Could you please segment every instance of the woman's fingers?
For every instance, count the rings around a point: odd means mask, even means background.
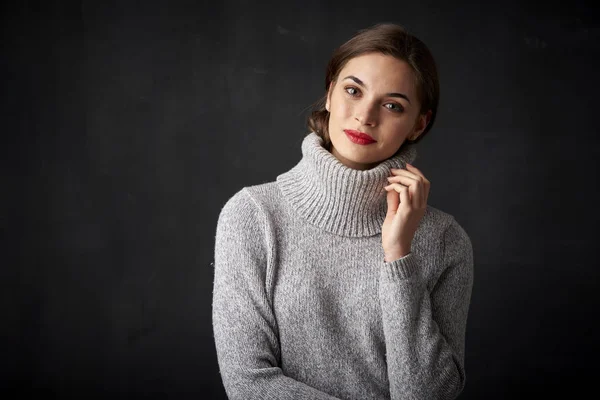
[[[422,182],[411,177],[400,175],[395,176],[386,178],[392,184],[400,184],[407,187],[409,193],[408,197],[414,207],[422,207],[423,203],[423,191]]]
[[[425,180],[427,180],[423,173],[417,168],[410,164],[406,164],[407,171],[411,172],[420,176]]]
[[[430,186],[430,181],[426,179],[420,171],[414,167],[411,166],[414,172],[402,169],[391,169],[392,176],[387,178],[389,182],[398,182],[410,186],[414,186],[410,193],[416,193],[417,197],[417,201],[412,204],[418,207],[425,207],[427,203]]]
[[[400,191],[400,203],[405,205],[410,209],[414,208],[412,206],[414,203],[411,202],[409,194],[409,188],[405,187],[403,188],[405,189]],[[415,197],[413,194],[413,202]],[[399,184],[395,184],[393,185],[397,185]]]
[[[393,216],[391,217],[395,216],[398,210],[400,201],[399,197],[395,190],[393,190],[390,188],[387,192],[387,214]]]
[[[407,172],[411,172],[421,178],[425,189],[426,189],[427,194],[430,187],[431,182],[429,181],[421,171],[412,165],[411,164],[407,164]]]
[[[384,188],[388,191],[392,190],[395,191],[400,194],[400,203],[406,205],[404,206],[412,207],[413,202],[411,202],[411,196],[415,196],[410,194],[410,192],[409,187],[406,186],[399,183],[392,183]]]

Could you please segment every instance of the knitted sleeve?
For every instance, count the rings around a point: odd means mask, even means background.
[[[462,227],[453,217],[444,234],[444,268],[437,282],[430,292],[422,278],[415,272],[420,266],[417,256],[412,253],[390,263],[384,262],[380,276],[379,296],[383,314],[383,322],[387,353],[388,375],[392,400],[407,399],[455,399],[463,390],[465,383],[464,354],[467,318],[473,282],[473,253],[471,241]]]
[[[260,209],[244,188],[229,199],[219,214],[216,233],[212,314],[213,329],[219,367],[223,383],[229,399],[290,399],[322,399],[332,400],[336,398],[284,375],[280,366],[280,351],[277,326],[274,314],[266,292],[266,272],[270,245],[265,234],[265,226]]]

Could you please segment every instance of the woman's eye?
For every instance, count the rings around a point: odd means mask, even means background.
[[[388,103],[384,106],[387,108],[392,111],[399,112],[403,111],[403,109],[400,105],[393,103]]]
[[[352,96],[354,96],[358,94],[358,90],[354,87],[347,87],[346,86],[345,91]]]

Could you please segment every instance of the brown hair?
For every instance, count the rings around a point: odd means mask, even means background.
[[[375,52],[393,56],[408,63],[412,68],[415,74],[417,93],[421,105],[420,114],[424,114],[431,109],[432,114],[428,125],[418,138],[414,140],[406,139],[408,143],[418,143],[431,128],[436,116],[439,99],[439,79],[436,64],[430,51],[423,42],[411,34],[402,26],[389,23],[380,23],[369,28],[358,31],[352,38],[335,50],[327,66],[325,81],[326,94],[313,105],[313,110],[309,116],[307,122],[308,128],[318,134],[324,141],[325,147],[329,149],[331,143],[328,130],[329,113],[325,108],[330,83],[337,80],[339,73],[350,59],[366,53]]]

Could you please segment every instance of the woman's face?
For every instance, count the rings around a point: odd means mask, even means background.
[[[369,169],[396,153],[406,138],[414,139],[422,133],[430,119],[431,111],[423,115],[419,114],[420,106],[417,96],[413,70],[407,63],[394,57],[377,53],[367,53],[349,60],[338,75],[337,81],[331,83],[328,93],[326,107],[330,114],[329,123],[329,134],[332,145],[331,152],[338,160],[348,167],[361,170]],[[375,141],[352,141],[352,131],[369,135]]]

